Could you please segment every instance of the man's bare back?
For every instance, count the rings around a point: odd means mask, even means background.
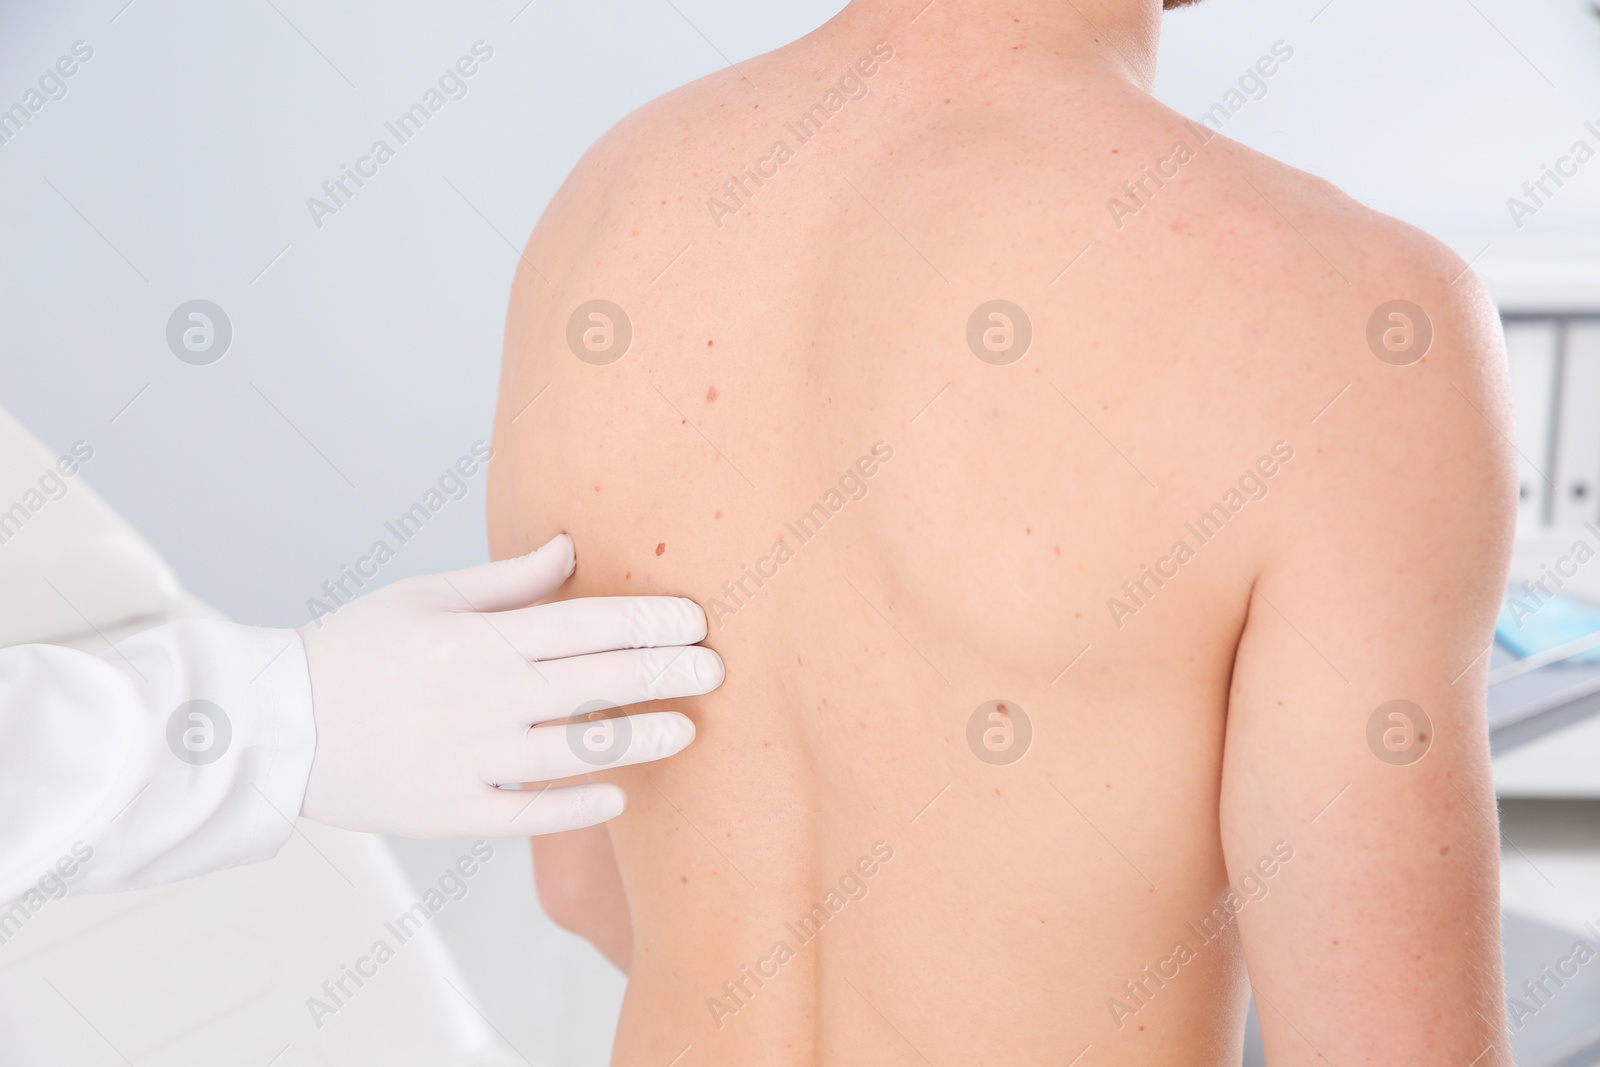
[[[630,968],[614,1061],[620,1064],[1236,1064],[1252,982],[1271,1063],[1511,1063],[1498,1015],[1495,828],[1482,714],[1482,667],[1508,547],[1510,463],[1492,423],[1507,418],[1492,309],[1452,255],[1318,182],[1188,123],[1147,96],[1159,1],[934,3],[861,0],[811,37],[670,94],[627,118],[581,161],[532,236],[513,290],[490,500],[495,555],[512,555],[567,529],[584,549],[572,594],[678,593],[706,606],[728,682],[688,707],[700,739],[679,759],[600,775],[625,785],[631,808],[604,833],[540,842],[535,859],[545,905]],[[1426,359],[1380,315],[1379,357],[1367,339],[1375,310],[1397,299],[1426,309]],[[1429,716],[1408,743],[1369,742],[1374,715],[1397,699]]]

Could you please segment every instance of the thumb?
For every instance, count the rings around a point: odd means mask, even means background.
[[[446,584],[445,597],[455,610],[482,612],[496,612],[527,606],[549,595],[562,585],[574,570],[575,550],[570,536],[562,532],[532,553],[439,575]]]
[[[568,831],[602,823],[618,815],[624,810],[626,799],[622,788],[610,783],[589,783],[562,787],[545,786],[533,791],[525,790],[493,789],[476,810],[472,828],[463,831],[468,836],[503,837],[527,837]]]

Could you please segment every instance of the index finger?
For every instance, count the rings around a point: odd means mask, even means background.
[[[698,644],[707,634],[707,623],[703,610],[693,601],[679,596],[613,596],[575,599],[496,613],[493,623],[523,655],[542,661],[616,650]]]

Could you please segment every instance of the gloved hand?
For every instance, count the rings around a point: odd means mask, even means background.
[[[317,744],[301,813],[307,818],[352,830],[416,837],[529,836],[579,828],[607,820],[622,812],[626,797],[616,785],[596,783],[518,791],[497,789],[499,783],[548,782],[600,769],[656,760],[680,751],[695,737],[692,721],[677,712],[653,712],[566,726],[537,726],[601,708],[708,693],[722,683],[725,669],[715,652],[695,645],[707,633],[704,612],[690,600],[674,597],[602,597],[527,607],[561,587],[576,565],[571,538],[563,533],[532,554],[451,573],[403,580],[360,598],[300,630],[309,665]]]

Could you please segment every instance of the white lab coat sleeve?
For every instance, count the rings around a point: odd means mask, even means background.
[[[302,641],[294,630],[258,628],[209,619],[186,619],[136,634],[98,656],[51,645],[23,645],[0,649],[0,901],[147,887],[271,857],[290,836],[304,797],[316,741],[308,670]]]

